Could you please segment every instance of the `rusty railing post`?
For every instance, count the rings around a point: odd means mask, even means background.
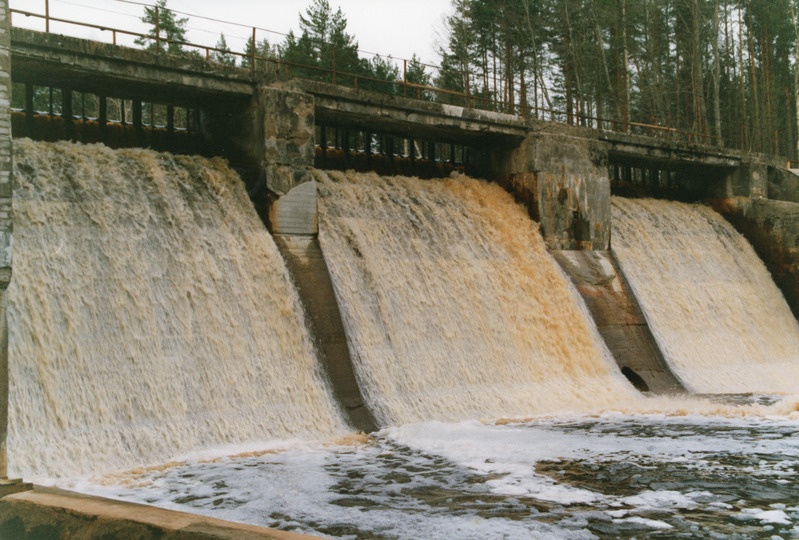
[[[407,59],[403,59],[403,97],[407,96]]]
[[[46,33],[50,33],[50,25],[49,4],[49,0],[45,0],[45,17],[46,29]]]
[[[251,72],[254,76],[255,71],[256,51],[257,47],[256,42],[256,29],[254,26],[252,29],[252,45],[250,58],[251,66]]]
[[[161,51],[160,38],[160,18],[159,7],[154,5],[155,15],[155,19],[156,49],[157,53]]]

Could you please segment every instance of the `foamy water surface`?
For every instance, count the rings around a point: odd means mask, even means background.
[[[284,451],[207,461],[195,458],[179,466],[127,475],[103,482],[78,482],[67,486],[86,492],[286,530],[343,538],[678,538],[799,538],[799,418],[642,415],[620,414],[591,417],[563,417],[500,425],[469,422],[455,423],[425,422],[384,429],[362,444],[294,445]]]

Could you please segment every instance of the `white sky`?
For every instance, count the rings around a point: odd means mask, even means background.
[[[329,0],[332,9],[341,8],[348,22],[347,31],[355,37],[361,50],[397,58],[410,58],[414,52],[426,63],[439,64],[438,47],[443,41],[443,17],[450,12],[450,0]],[[297,34],[299,29],[299,14],[305,12],[312,0],[167,0],[167,6],[172,10],[189,14],[188,41],[213,46],[223,31],[230,49],[241,51],[254,26],[258,28],[257,39],[267,38],[271,44],[282,43],[286,32],[293,29]],[[148,29],[140,20],[144,10],[143,6],[119,0],[49,0],[50,16],[144,33]],[[51,32],[111,42],[111,33],[51,22]],[[46,0],[9,0],[11,9],[44,14]],[[13,25],[44,30],[44,20],[13,14]],[[240,24],[240,26],[201,19],[201,16]],[[118,43],[129,44],[131,40],[118,36]],[[141,3],[153,4],[155,0],[134,0]]]

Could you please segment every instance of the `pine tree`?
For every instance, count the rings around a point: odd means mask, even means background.
[[[354,38],[346,32],[347,21],[340,8],[333,12],[327,0],[314,0],[304,16],[300,14],[300,36],[296,37],[293,31],[289,33],[282,48],[282,58],[288,65],[292,74],[317,79],[328,80],[344,84],[353,84],[355,76],[364,75],[366,70],[358,55],[358,45]]]
[[[154,37],[140,37],[133,41],[148,50],[160,52],[177,53],[185,52],[179,42],[186,42],[186,26],[188,18],[178,18],[173,11],[167,8],[167,0],[157,0],[155,7],[145,7],[145,14],[141,17],[141,21],[150,25],[149,35]]]
[[[427,86],[431,86],[431,78],[430,74],[426,72],[426,68],[414,53],[411,60],[407,62],[405,74],[405,81],[414,85]],[[434,97],[431,91],[418,88],[415,88],[406,94],[410,97],[415,97],[427,101],[432,101]]]
[[[399,70],[390,57],[384,58],[379,55],[375,55],[370,61],[366,62],[362,65],[362,70],[365,75],[365,79],[359,84],[359,88],[362,88],[388,94],[398,94],[397,82],[399,78]]]
[[[221,33],[215,47],[216,51],[212,55],[213,60],[219,63],[230,66],[236,66],[236,57],[232,54],[231,50],[227,44],[224,33]]]
[[[262,71],[266,69],[268,61],[264,59],[276,58],[276,54],[269,43],[268,40],[264,39],[257,42],[257,46],[254,46],[252,37],[249,37],[245,46],[245,55],[242,59],[241,65],[246,68],[250,68],[252,63],[252,58],[255,57],[255,69]]]

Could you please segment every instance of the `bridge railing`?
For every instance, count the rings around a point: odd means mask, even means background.
[[[473,108],[515,114],[524,118],[533,118],[613,132],[645,135],[672,141],[722,145],[723,141],[715,135],[672,127],[669,121],[654,117],[647,122],[602,118],[575,112],[542,107],[535,103],[531,106],[525,98],[516,103],[504,100],[492,95],[488,96],[412,82],[408,78],[408,60],[402,59],[402,80],[387,80],[337,69],[335,48],[331,48],[330,67],[291,62],[275,56],[266,56],[256,53],[258,27],[250,27],[252,48],[249,53],[230,50],[193,42],[174,40],[162,35],[156,23],[155,33],[146,33],[105,25],[51,16],[48,0],[44,0],[44,13],[10,8],[12,26],[15,18],[21,17],[43,19],[45,32],[50,33],[52,23],[57,23],[107,32],[111,33],[111,43],[118,45],[118,36],[151,42],[150,46],[157,51],[164,51],[171,46],[188,49],[185,54],[200,56],[212,62],[220,58],[236,58],[241,65],[249,68],[253,77],[260,71],[270,71],[288,77],[298,77],[324,81],[357,89],[365,89],[388,94],[431,101],[438,101]],[[146,7],[155,10],[154,21],[160,21],[158,5]],[[420,64],[424,67],[438,71],[440,67],[429,64]],[[469,74],[462,74],[465,81]],[[146,6],[132,1],[128,3]],[[260,29],[270,33],[276,32]]]

